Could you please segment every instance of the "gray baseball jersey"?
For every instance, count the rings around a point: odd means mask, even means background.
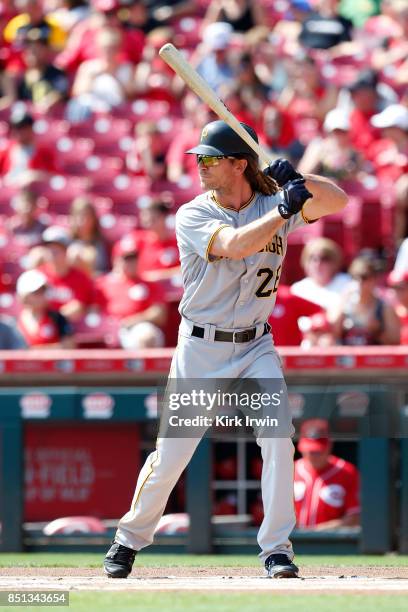
[[[270,334],[264,334],[264,326],[274,305],[287,244],[287,233],[305,223],[299,213],[287,221],[262,251],[241,260],[208,256],[212,243],[220,229],[225,226],[240,227],[261,217],[280,203],[282,195],[268,196],[256,194],[250,202],[239,211],[218,205],[209,191],[181,207],[176,216],[176,229],[185,291],[179,308],[182,316],[177,347],[173,356],[170,377],[174,379],[220,378],[237,379],[279,379],[284,386],[281,364]],[[184,438],[158,437],[156,449],[148,457],[140,473],[130,510],[119,522],[115,540],[125,546],[139,550],[152,542],[157,524],[164,511],[170,492],[190,460],[199,440],[193,437]],[[262,496],[264,508],[264,519],[258,533],[258,542],[261,549],[260,557],[264,562],[270,554],[285,554],[293,559],[293,551],[289,536],[295,524],[295,515],[293,501],[293,444],[290,437],[260,437],[256,439],[261,448],[263,461],[262,482]],[[246,343],[220,342],[214,340],[215,328],[238,330],[255,326],[257,330],[255,340]],[[201,324],[205,330],[204,337],[196,337],[191,334],[194,323]]]
[[[194,322],[211,324],[227,329],[232,328],[236,329],[248,327],[267,321],[275,303],[284,257],[286,253],[288,233],[304,224],[301,214],[294,215],[282,227],[262,251],[240,260],[211,257],[209,252],[216,235],[225,226],[238,228],[258,219],[282,202],[282,194],[267,196],[257,193],[249,203],[238,211],[218,204],[213,197],[211,192],[206,192],[185,205],[181,206],[176,215],[176,231],[181,263],[184,291],[179,310],[182,316]]]

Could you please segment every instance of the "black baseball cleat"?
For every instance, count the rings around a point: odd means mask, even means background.
[[[104,570],[108,577],[113,578],[127,578],[132,571],[132,567],[137,551],[122,545],[113,541],[111,547],[107,553],[104,562]]]
[[[297,566],[291,562],[287,555],[283,554],[272,554],[266,559],[265,564],[265,568],[270,578],[298,578],[298,574],[299,570]]]

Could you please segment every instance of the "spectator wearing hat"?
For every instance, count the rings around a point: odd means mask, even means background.
[[[51,308],[57,310],[71,322],[79,321],[93,305],[97,303],[94,283],[90,276],[80,269],[70,263],[67,254],[67,250],[71,242],[71,237],[65,229],[58,226],[49,226],[42,235],[43,247],[45,251],[46,262],[40,266],[40,270],[47,278],[49,304]]]
[[[75,342],[73,335],[73,331],[69,322],[59,311],[50,308],[47,295],[47,277],[40,270],[26,270],[18,279],[16,288],[17,294],[22,304],[22,309],[18,318],[18,327],[28,346],[35,348],[75,348]]]
[[[332,454],[332,442],[330,438],[328,422],[324,419],[310,419],[302,423],[297,447],[302,457],[295,462],[294,487],[294,497],[298,528],[320,530],[331,530],[343,527],[351,527],[358,526],[360,521],[359,478],[359,473],[354,465]]]
[[[379,84],[378,74],[373,69],[368,69],[360,72],[358,77],[348,88],[351,100],[350,124],[351,128],[352,142],[357,150],[366,156],[372,144],[380,137],[380,131],[371,122],[372,117],[380,111],[386,105],[396,101],[396,94],[391,88],[383,84]]]
[[[233,33],[233,28],[229,23],[221,22],[216,22],[209,25],[203,30],[203,42],[198,50],[197,57],[200,58],[196,67],[197,71],[210,86],[217,92],[225,84],[233,81],[235,77],[234,69],[229,50]]]
[[[396,216],[394,224],[396,232],[395,237],[397,241],[404,237],[408,228],[407,223],[408,191],[408,107],[401,104],[393,104],[386,107],[381,113],[374,115],[371,119],[371,124],[381,131],[381,139],[373,143],[367,154],[373,164],[377,177],[383,181],[389,183],[390,187],[395,190],[396,202]]]
[[[42,241],[42,235],[47,226],[39,219],[38,198],[36,194],[28,188],[24,188],[12,199],[12,206],[15,212],[7,221],[7,228],[12,233],[14,241],[29,248],[39,245]]]
[[[58,172],[58,168],[54,150],[50,147],[37,143],[33,127],[34,121],[32,116],[22,107],[17,107],[12,113],[9,121],[11,132],[11,138],[5,139],[0,148],[0,175],[10,185],[23,187],[33,181],[47,178],[50,174]]]
[[[137,234],[141,240],[141,246],[138,259],[138,272],[142,277],[152,281],[163,280],[174,276],[180,274],[180,268],[179,253],[174,229],[170,226],[171,216],[171,204],[162,198],[154,198],[140,212],[140,219],[142,231],[136,230]]]
[[[19,0],[18,7],[22,12],[11,19],[6,26],[4,32],[4,37],[5,41],[17,46],[26,38],[28,32],[35,29],[40,31],[41,37],[49,43],[54,50],[62,49],[66,40],[66,34],[52,15],[45,14],[43,8],[42,3],[37,0]]]
[[[393,303],[394,310],[400,322],[401,330],[400,342],[404,345],[408,345],[408,270],[404,272],[399,272],[395,269],[387,276],[387,283],[393,293]]]
[[[400,322],[392,307],[379,296],[377,291],[378,277],[378,271],[374,261],[360,255],[353,260],[349,268],[349,272],[353,280],[345,291],[341,301],[333,310],[332,315],[333,332],[336,339],[340,344],[357,346],[374,345],[389,345],[400,344]]]
[[[322,308],[326,310],[330,309],[340,301],[340,297],[350,280],[350,276],[340,271],[342,260],[342,253],[340,248],[333,240],[321,237],[310,240],[302,250],[301,259],[301,264],[306,275],[303,279],[293,284],[291,289],[293,294],[308,300],[318,305]]]
[[[314,173],[338,180],[357,178],[359,174],[368,169],[369,165],[364,161],[362,156],[357,152],[351,141],[349,112],[342,108],[335,108],[328,112],[325,118],[323,126],[326,135],[312,140],[307,147],[297,169],[303,174],[308,173]]]
[[[132,349],[164,346],[164,335],[161,328],[166,322],[167,309],[164,303],[164,295],[159,285],[144,280],[140,277],[138,269],[138,256],[140,249],[140,243],[134,235],[127,235],[115,244],[113,250],[113,270],[106,275],[99,277],[96,282],[100,297],[99,303],[108,314],[116,318],[120,322],[119,336],[122,348]]]

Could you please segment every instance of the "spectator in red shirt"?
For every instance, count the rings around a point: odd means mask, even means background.
[[[303,151],[303,147],[296,137],[294,123],[291,115],[277,104],[268,104],[263,110],[260,138],[265,141],[268,147],[275,153],[280,156],[289,157],[292,159],[298,159],[301,155]]]
[[[331,454],[332,448],[332,442],[329,436],[328,422],[324,419],[311,419],[302,423],[299,437],[298,449],[303,457],[295,462],[294,489],[294,496],[298,527],[317,530],[332,530],[337,528],[358,526],[360,521],[359,476],[357,469],[354,465]]]
[[[378,178],[389,183],[395,191],[396,201],[396,217],[394,223],[396,231],[395,237],[397,241],[404,237],[406,233],[407,221],[406,217],[408,205],[408,107],[401,104],[391,104],[380,113],[371,117],[371,124],[376,128],[380,129],[382,138],[374,143],[370,149],[369,156],[373,163]]]
[[[134,93],[133,67],[130,61],[124,61],[121,55],[122,40],[124,33],[115,28],[108,28],[98,32],[96,39],[98,53],[97,57],[83,62],[77,71],[72,88],[72,98],[67,107],[67,116],[70,121],[75,122],[82,121],[93,112],[108,112],[113,108],[126,102]]]
[[[142,31],[136,28],[126,28],[119,18],[118,14],[122,7],[118,0],[92,0],[93,11],[88,18],[78,23],[70,32],[66,47],[57,59],[57,65],[73,75],[84,61],[98,58],[99,54],[97,38],[100,33],[107,29],[117,29],[122,35],[120,61],[136,64],[140,61],[144,45],[144,35]]]
[[[23,186],[36,180],[41,180],[47,178],[49,174],[58,172],[54,150],[49,147],[37,144],[35,134],[33,128],[34,121],[32,116],[22,107],[17,107],[12,114],[10,119],[11,135],[11,139],[5,141],[0,150],[0,176],[4,178],[7,183],[14,186],[18,185]]]
[[[393,289],[395,300],[393,306],[394,306],[394,310],[400,321],[401,327],[401,336],[400,340],[402,345],[408,345],[408,271],[402,272],[394,270],[388,275],[387,284]]]
[[[69,234],[65,229],[57,226],[51,226],[44,231],[42,238],[47,262],[39,268],[46,275],[48,286],[48,295],[50,307],[57,310],[72,322],[79,321],[91,306],[96,303],[96,296],[93,282],[89,275],[71,264],[67,256],[67,249],[71,241]]]
[[[138,254],[140,250],[140,244],[134,235],[128,235],[115,244],[113,251],[113,270],[108,274],[97,279],[97,287],[100,293],[100,302],[108,314],[117,318],[120,322],[119,336],[122,347],[129,349],[164,346],[164,334],[160,328],[165,324],[167,311],[164,301],[164,296],[160,286],[141,279],[138,269]]]
[[[366,153],[375,140],[379,138],[379,130],[374,127],[371,122],[371,118],[380,110],[380,98],[377,91],[378,78],[375,72],[371,70],[367,70],[362,72],[356,80],[350,85],[349,89],[353,106],[350,116],[350,126],[352,138],[352,143],[359,152]]]
[[[302,335],[298,324],[299,318],[307,316],[308,317],[318,312],[322,312],[322,309],[317,305],[292,293],[290,286],[280,284],[274,309],[268,321],[272,328],[272,332],[275,346],[300,346],[302,339]]]
[[[50,308],[47,296],[47,278],[40,270],[27,270],[19,277],[16,288],[18,296],[23,304],[18,320],[18,327],[28,346],[37,348],[75,348],[75,342],[72,329],[68,320],[59,312]]]
[[[149,204],[141,210],[140,215],[141,226],[145,231],[135,230],[142,237],[142,242],[138,260],[138,272],[144,278],[151,281],[161,280],[172,277],[180,273],[180,268],[179,253],[174,229],[169,224],[170,219],[171,205],[161,198],[151,200]]]

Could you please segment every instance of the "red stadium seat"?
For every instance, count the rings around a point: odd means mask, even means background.
[[[118,147],[118,141],[125,136],[130,135],[132,124],[129,119],[122,119],[117,117],[105,116],[95,116],[85,122],[71,125],[69,131],[70,136],[75,137],[81,137],[93,139],[95,153],[108,155],[114,153]]]
[[[138,201],[142,198],[150,195],[150,187],[151,183],[149,179],[142,177],[131,177],[125,174],[119,174],[110,182],[106,183],[97,183],[92,186],[92,193],[96,195],[100,195],[111,199],[113,203],[113,210],[120,214],[136,214],[138,210]]]
[[[88,180],[84,178],[71,177],[67,177],[59,175],[55,175],[46,181],[36,181],[32,186],[33,190],[40,196],[43,196],[48,202],[47,211],[63,214],[68,214],[72,202],[76,197],[85,193],[89,184]]]
[[[119,347],[118,334],[119,324],[117,320],[112,317],[100,312],[90,312],[79,322],[74,323],[75,338],[79,348]]]
[[[52,119],[41,117],[34,122],[33,129],[37,137],[38,143],[51,145],[67,134],[69,129],[69,123],[65,120]]]
[[[84,175],[88,177],[92,182],[91,190],[95,188],[98,191],[103,191],[103,186],[107,184],[111,184],[116,177],[123,171],[123,162],[120,158],[114,157],[107,157],[95,155],[91,155],[84,161]]]
[[[14,287],[10,287],[10,291],[4,291],[0,293],[0,315],[7,315],[15,318],[19,314],[21,307],[19,300],[18,300],[14,291]],[[1,280],[3,281],[3,277]]]
[[[18,192],[17,188],[9,185],[5,185],[1,180],[0,185],[0,215],[9,215],[14,213],[12,202],[13,198]]]
[[[137,227],[138,223],[137,215],[117,215],[110,213],[100,215],[99,220],[100,224],[104,235],[109,242],[114,243],[126,234],[130,232]]]
[[[87,159],[92,153],[94,146],[93,140],[88,138],[79,138],[75,139],[68,136],[63,136],[56,141],[56,150],[58,154],[58,160],[62,171],[68,174],[75,175],[86,175],[85,163]]]

